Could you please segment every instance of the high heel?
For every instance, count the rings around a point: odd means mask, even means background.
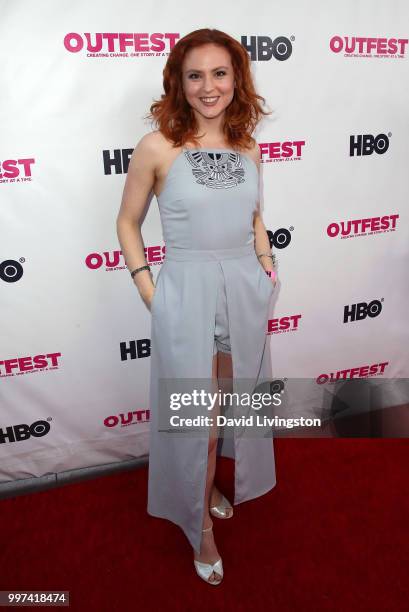
[[[194,559],[194,563],[196,571],[200,578],[201,578],[209,584],[214,585],[218,585],[222,582],[223,576],[223,569],[222,560],[220,557],[214,564],[210,564],[201,562]],[[222,577],[213,581],[209,581],[209,578],[214,571]],[[204,533],[212,530],[213,526],[212,524],[210,527],[202,530],[203,534]]]
[[[222,493],[222,498],[219,504],[211,507],[209,509],[210,514],[217,518],[224,519],[230,519],[233,515],[233,509],[230,503]],[[226,510],[230,510],[230,514],[227,514]]]

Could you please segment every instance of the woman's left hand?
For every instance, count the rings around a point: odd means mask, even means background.
[[[273,288],[275,289],[277,282],[277,275],[275,271],[274,270],[270,271],[271,270],[265,270],[266,275],[268,276],[273,284]]]

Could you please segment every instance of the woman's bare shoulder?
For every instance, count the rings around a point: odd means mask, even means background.
[[[165,153],[172,148],[172,144],[167,140],[159,130],[155,130],[147,133],[143,135],[137,144],[135,148],[142,149],[145,154],[159,155]]]
[[[260,148],[256,140],[252,148],[247,150],[247,154],[253,159],[259,169],[260,167]]]
[[[134,148],[140,152],[144,154],[154,154],[163,148],[165,142],[166,142],[162,134],[158,131],[153,131],[144,134],[139,140],[136,144]]]
[[[172,144],[168,142],[159,130],[150,132],[144,134],[135,145],[129,168],[131,172],[134,168],[138,167],[147,172],[152,173],[155,177],[160,176],[163,172],[163,168],[167,166],[168,160],[171,156]]]

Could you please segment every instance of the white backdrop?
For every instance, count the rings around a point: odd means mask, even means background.
[[[275,113],[263,121],[255,135],[263,156],[262,172],[263,214],[278,260],[280,284],[275,294],[273,315],[268,324],[275,377],[310,377],[311,394],[294,400],[294,408],[308,411],[330,378],[368,376],[378,379],[408,377],[407,277],[408,255],[408,65],[409,5],[403,0],[387,3],[368,0],[278,2],[260,0],[250,13],[247,0],[223,3],[209,0],[199,8],[193,4],[118,0],[114,3],[72,0],[1,1],[0,5],[1,92],[0,187],[1,206],[0,267],[1,316],[0,375],[0,482],[4,482],[138,457],[147,453],[149,424],[148,385],[150,362],[150,316],[129,276],[116,236],[116,223],[130,153],[142,135],[153,128],[143,117],[162,92],[162,71],[172,44],[192,30],[209,26],[226,31],[249,48],[256,88]],[[157,204],[154,197],[142,229],[149,262],[159,271],[164,247]],[[344,309],[368,303],[371,316],[344,323]],[[336,232],[355,220],[345,238]]]

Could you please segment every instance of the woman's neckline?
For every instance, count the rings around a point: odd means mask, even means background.
[[[179,154],[183,153],[187,151],[205,151],[203,152],[212,151],[226,151],[235,153],[246,158],[252,162],[258,171],[257,165],[254,159],[247,153],[231,148],[205,147],[197,148],[187,148],[183,146]]]
[[[213,148],[209,147],[205,148],[191,148],[182,147],[182,148],[173,160],[169,168],[166,176],[162,185],[161,192],[157,195],[154,196],[159,200],[166,188],[171,175],[176,165],[178,159],[180,159],[186,151],[226,151],[233,152],[240,155],[249,160],[255,169],[258,175],[258,168],[256,163],[253,158],[249,155],[245,153],[240,152],[230,148]]]
[[[257,165],[254,159],[248,154],[244,152],[236,150],[236,149],[224,147],[222,148],[214,147],[210,147],[192,148],[182,147],[180,153],[182,153],[186,151],[225,151],[232,152],[245,157],[251,161],[257,169]]]
[[[213,150],[232,151],[237,153],[241,153],[242,152],[230,147],[196,147],[192,148],[188,147],[182,147],[182,150],[203,150],[205,151],[210,150],[215,151]]]

